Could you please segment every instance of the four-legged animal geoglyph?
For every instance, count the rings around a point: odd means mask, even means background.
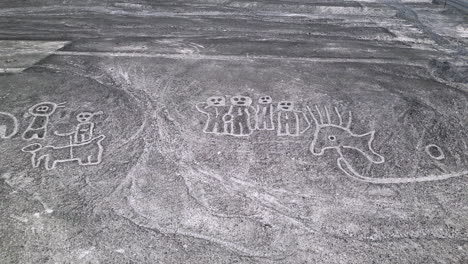
[[[100,135],[84,143],[72,144],[57,147],[55,146],[43,146],[38,143],[34,143],[27,146],[22,149],[23,152],[27,152],[31,154],[31,158],[32,166],[35,168],[39,167],[40,163],[43,161],[46,170],[50,170],[55,169],[58,164],[61,163],[76,161],[80,165],[88,166],[100,164],[102,160],[103,149],[102,142],[105,138],[105,135]]]

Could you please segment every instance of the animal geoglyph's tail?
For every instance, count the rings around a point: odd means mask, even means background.
[[[430,175],[418,177],[399,177],[391,178],[387,177],[383,178],[375,178],[363,176],[353,168],[349,162],[345,159],[341,151],[338,151],[340,156],[337,160],[338,167],[348,176],[360,181],[377,184],[398,184],[422,182],[428,182],[445,180],[453,178],[468,176],[468,170],[455,173],[449,173],[441,175]],[[335,112],[338,122],[337,124],[332,121],[331,114],[332,114],[328,107],[324,106],[322,111],[317,105],[313,105],[317,114],[308,106],[306,107],[314,122],[317,130],[327,126],[338,126],[348,131],[353,134],[350,130],[352,123],[352,111],[347,111],[347,118],[346,123],[343,118],[343,114],[340,113],[337,107],[333,107],[333,111]],[[384,159],[380,154],[374,153],[383,159],[378,162],[372,162],[378,164],[384,162]],[[369,144],[369,149],[372,149]]]
[[[453,173],[445,174],[437,176],[438,175],[431,175],[419,177],[410,177],[406,178],[402,177],[388,178],[375,178],[362,176],[362,175],[355,171],[353,167],[341,156],[337,161],[339,168],[349,176],[360,181],[377,184],[400,184],[407,183],[426,182],[439,181],[459,177],[468,176],[468,170],[462,171],[457,173]]]

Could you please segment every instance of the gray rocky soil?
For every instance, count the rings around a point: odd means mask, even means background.
[[[0,12],[0,263],[399,263],[468,263],[468,111],[467,16],[458,10],[425,1],[300,1],[199,0],[195,1],[1,1]]]

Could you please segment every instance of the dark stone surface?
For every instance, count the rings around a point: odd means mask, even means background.
[[[0,234],[0,263],[464,263],[468,261],[467,245],[468,103],[463,44],[466,40],[455,31],[443,36],[419,19],[431,12],[440,15],[438,7],[427,3],[409,4],[326,1],[321,2],[281,1],[113,2],[65,5],[51,1],[46,5],[1,4],[0,38],[12,40],[67,40],[71,43],[21,73],[0,76]],[[400,14],[417,14],[423,6],[426,13],[409,17]],[[461,19],[454,12],[446,18]]]

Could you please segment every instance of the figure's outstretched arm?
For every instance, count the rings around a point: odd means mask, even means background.
[[[74,131],[72,132],[61,133],[57,131],[54,131],[54,135],[59,136],[69,136],[74,134],[75,133]]]
[[[196,103],[195,106],[198,111],[205,114],[210,114],[208,113],[204,110],[207,106],[208,105],[204,102],[198,102],[200,103]]]

